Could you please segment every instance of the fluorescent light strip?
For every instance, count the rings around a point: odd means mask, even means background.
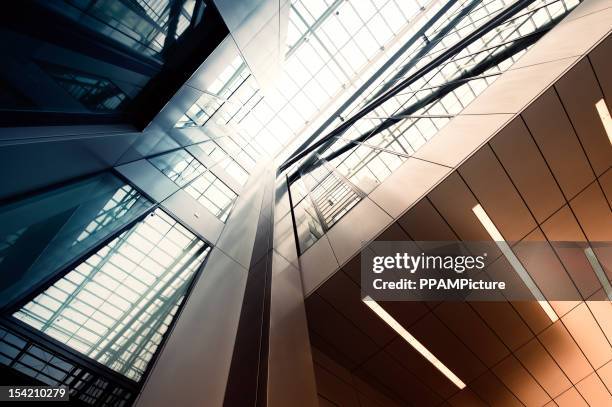
[[[538,301],[539,304],[552,322],[558,321],[558,317],[555,312],[522,264],[512,250],[480,204],[472,208],[473,212],[495,242],[505,257],[514,269],[530,291]]]
[[[609,300],[612,301],[612,287],[607,277],[605,272],[591,247],[589,247],[584,250],[587,258],[590,264],[602,285],[607,295]]]
[[[612,145],[612,119],[610,113],[606,104],[605,100],[603,98],[597,102],[595,106],[602,122],[605,130]]]
[[[398,322],[389,314],[375,301],[368,296],[363,299],[363,302],[404,339],[417,351],[438,369],[443,374],[460,389],[464,389],[466,385],[449,369],[414,337]]]

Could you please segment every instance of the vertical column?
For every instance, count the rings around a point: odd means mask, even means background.
[[[287,186],[284,179],[280,179],[276,187],[275,214],[279,217],[274,224],[274,238],[272,254],[272,279],[271,284],[268,371],[268,381],[267,386],[269,407],[282,407],[286,406],[305,407],[318,406],[316,385],[304,303],[304,293],[293,231],[293,224],[289,213],[285,214],[289,208]]]

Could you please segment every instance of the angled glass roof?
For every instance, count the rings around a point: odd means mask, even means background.
[[[286,60],[276,86],[263,94],[245,63],[239,57],[231,63],[201,98],[186,113],[177,123],[176,127],[202,126],[210,122],[223,125],[230,125],[239,130],[234,140],[256,161],[263,155],[273,155],[291,142],[316,122],[325,119],[331,107],[352,90],[364,77],[364,72],[383,62],[387,51],[403,36],[410,21],[425,10],[430,1],[368,0],[352,2],[341,0],[297,0],[292,2],[289,18],[287,38]]]
[[[578,4],[579,0],[536,0],[531,2],[508,0],[468,0],[461,2],[447,2],[448,7],[435,9],[435,16],[428,16],[425,22],[412,28],[410,38],[393,63],[376,77],[371,85],[356,94],[351,104],[342,109],[323,133],[313,136],[311,143],[318,143],[316,148],[297,153],[289,162],[288,174],[293,183],[291,187],[297,220],[302,219],[305,225],[298,225],[302,251],[308,248],[321,235],[321,230],[326,231],[363,196],[371,191],[395,170],[403,162],[434,136],[528,50],[541,37]],[[356,190],[352,198],[336,198],[348,189]],[[314,216],[304,216],[304,208],[313,208],[306,212]],[[327,213],[338,214],[332,219],[328,219]],[[330,182],[337,179],[344,182]],[[306,205],[301,200],[309,201]]]

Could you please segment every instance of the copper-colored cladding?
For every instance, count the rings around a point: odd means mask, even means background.
[[[554,397],[569,389],[572,385],[568,379],[552,357],[546,351],[540,342],[534,338],[529,342],[514,353],[521,363],[533,376],[541,385],[544,390],[552,397]]]
[[[604,193],[605,194],[609,204],[612,206],[612,169],[610,169],[602,175],[599,179],[600,184]]]
[[[537,226],[535,221],[500,163],[495,156],[489,145],[485,145],[460,167],[459,172],[489,217],[502,234],[505,240],[511,243],[522,239]]]
[[[473,382],[471,386],[472,390],[478,395],[481,400],[490,405],[494,404],[503,407],[518,407],[523,405],[493,372],[488,371]]]
[[[593,367],[597,369],[612,359],[612,348],[592,315],[585,304],[581,303],[569,313],[562,318],[564,324]]]
[[[546,164],[536,144],[527,129],[521,117],[517,117],[498,134],[490,143],[502,166],[506,169],[512,181],[521,192],[522,197],[538,222],[544,221],[564,204],[563,196],[556,182]]]
[[[605,300],[607,296],[603,289],[600,289],[587,300],[586,303],[590,311],[598,323],[604,334],[609,342],[612,343],[612,303]]]
[[[549,401],[550,397],[544,390],[514,356],[510,355],[500,363],[493,368],[494,372],[506,385],[524,404],[528,405],[539,406],[543,405]]]
[[[602,287],[601,286],[586,257],[582,247],[566,247],[560,244],[556,245],[553,244],[554,249],[566,270],[582,296],[585,300]],[[567,204],[544,222],[541,227],[548,240],[560,242],[587,242],[586,238]]]
[[[612,79],[612,75],[608,74],[612,71],[612,60],[610,56],[612,52],[612,37],[609,36],[605,39],[604,39],[598,47],[589,53],[589,61],[598,80],[600,86],[606,99],[609,108],[612,104]]]
[[[589,406],[575,388],[571,388],[564,393],[556,398],[555,397],[555,401],[559,407],[587,407]]]
[[[594,181],[595,177],[569,120],[564,112],[563,106],[556,93],[555,89],[550,89],[528,107],[522,115],[530,132],[541,150],[546,161],[550,167],[566,198],[571,199],[590,183]]]
[[[597,176],[601,175],[612,166],[612,146],[604,129],[603,125],[595,108],[595,104],[602,99],[603,95],[596,78],[590,66],[589,61],[585,59],[576,64],[565,76],[554,85],[557,90],[578,137],[588,157],[589,161]]]
[[[610,401],[610,397],[608,391],[599,376],[594,372],[577,384],[576,387],[587,403],[592,406],[604,406]]]
[[[406,342],[374,317],[359,299],[360,267],[358,256],[345,263],[342,268],[305,301],[313,346],[343,368],[358,398],[357,378],[373,394],[388,397],[386,402],[360,404],[378,406],[414,405],[487,406],[612,406],[612,307],[582,248],[552,245],[536,256],[525,252],[525,242],[573,241],[590,243],[608,276],[612,279],[612,253],[597,247],[597,242],[612,242],[612,176],[610,147],[593,105],[603,95],[612,106],[612,37],[608,38],[570,69],[495,136],[378,236],[378,240],[490,240],[489,235],[472,212],[474,205],[481,204],[506,240],[520,240],[513,249],[549,300],[560,319],[552,323],[537,302],[473,302],[469,303],[381,302],[382,307],[468,386],[461,391]],[[511,113],[521,93],[497,81],[483,94],[490,103],[470,108],[476,113]],[[537,78],[557,62],[522,67],[519,72],[511,72],[518,86],[529,87],[517,78]],[[490,261],[493,273],[513,273],[509,264],[497,253]],[[452,161],[452,150],[437,156],[433,147],[422,151],[426,156]],[[553,301],[562,294],[549,291],[553,282],[571,301]],[[319,390],[331,394],[328,382],[322,383]],[[329,373],[317,379],[329,381]]]

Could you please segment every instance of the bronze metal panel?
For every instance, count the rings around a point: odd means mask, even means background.
[[[410,235],[415,241],[454,241],[459,239],[453,232],[448,225],[432,205],[428,199],[423,199],[401,217],[397,221]]]
[[[398,337],[389,344],[385,349],[387,353],[393,357],[405,368],[417,376],[440,396],[446,399],[458,391],[457,387],[451,382],[435,367],[402,338]]]
[[[541,231],[538,229],[531,233],[522,241],[516,244],[513,249],[522,264],[539,287],[541,291],[550,302],[555,311],[559,316],[563,315],[577,305],[576,301],[568,301],[571,299],[580,299],[579,294],[573,283]]]
[[[492,406],[505,407],[522,407],[523,405],[507,387],[490,371],[488,371],[470,384],[470,388],[479,395],[482,400]]]
[[[486,241],[490,240],[489,235],[473,213],[472,208],[478,203],[466,185],[457,173],[453,173],[432,191],[428,195],[433,204],[446,220],[461,240],[472,241]]]
[[[454,407],[486,407],[487,405],[469,388],[465,388],[450,399],[449,398],[449,403]]]
[[[593,183],[572,200],[570,204],[575,213],[578,220],[589,240],[593,242],[599,241],[604,242],[612,242],[612,213],[600,188],[598,183]]]
[[[612,165],[612,146],[595,107],[595,105],[603,96],[587,57],[579,62],[554,85],[558,93],[580,141],[597,176],[609,169]]]
[[[612,53],[612,36],[609,36],[604,40],[594,49],[589,53],[588,57],[591,63],[599,83],[606,98],[607,103],[609,110],[612,106],[612,60],[610,56]]]
[[[512,305],[532,331],[537,334],[538,334],[551,325],[551,320],[543,310],[537,301],[513,301]]]
[[[488,367],[493,366],[507,356],[509,352],[507,348],[495,334],[483,321],[475,311],[471,308],[469,304],[462,302],[444,302],[433,311],[446,326],[450,328]]]
[[[394,331],[362,302],[361,298],[360,287],[354,282],[343,272],[338,272],[333,276],[316,291],[322,297],[344,316],[350,320],[379,345],[382,346],[386,344],[396,335]]]
[[[601,288],[600,283],[591,266],[587,258],[583,249],[579,247],[574,248],[568,247],[564,247],[560,244],[556,245],[553,242],[553,247],[571,278],[576,285],[583,298],[587,298]],[[541,227],[546,236],[549,241],[566,242],[586,242],[586,238],[582,232],[579,225],[568,206],[566,205],[547,220]]]
[[[518,313],[512,307],[508,302],[477,302],[471,304],[478,313],[499,336],[510,349],[514,350],[524,344],[531,339],[533,335],[529,328],[521,319]]]
[[[609,392],[612,392],[612,360],[605,365],[599,369],[598,368],[597,373],[605,385]]]
[[[564,324],[593,367],[597,369],[612,359],[612,348],[590,312],[589,309],[585,303],[582,303],[562,318]]]
[[[570,204],[582,228],[588,239],[592,242],[612,242],[612,212],[600,188],[598,183],[593,183],[570,202]],[[593,249],[600,263],[607,274],[609,279],[612,279],[612,250],[609,246],[598,248],[596,245]]]
[[[484,146],[459,168],[459,171],[474,194],[505,239],[511,241],[517,241],[521,239],[536,227],[536,223],[499,162],[494,155],[489,145]]]
[[[567,199],[570,199],[595,179],[591,168],[568,118],[554,89],[550,89],[530,105],[522,114],[529,129],[544,156]]]
[[[603,331],[609,342],[612,342],[612,302],[608,301],[608,297],[602,288],[590,297],[590,301],[586,301],[586,303],[594,317]]]
[[[602,174],[599,178],[599,182],[605,195],[610,206],[612,206],[612,169],[611,169]]]
[[[351,360],[354,365],[359,364],[363,362],[377,351],[378,347],[375,342],[364,333],[352,322],[343,316],[321,297],[316,293],[306,299],[306,307],[309,327],[311,331],[316,332],[323,339]],[[349,369],[354,366],[347,366]]]
[[[378,303],[396,320],[406,329],[410,331],[411,326],[425,315],[431,312],[423,302],[403,301],[382,301]]]
[[[489,143],[505,169],[538,222],[543,221],[566,202],[544,159],[521,118],[517,117],[495,136]]]
[[[349,407],[359,407],[359,402],[356,393],[352,387],[329,372],[324,368],[316,364],[314,366],[317,389],[317,392],[326,399],[337,405]]]
[[[612,405],[612,397],[601,380],[595,372],[594,372],[580,382],[575,386],[582,396],[590,406],[601,406]]]
[[[432,314],[429,314],[414,324],[408,331],[427,347],[429,351],[433,354],[452,371],[465,383],[467,383],[483,373],[486,369],[485,365],[436,317]]]
[[[568,379],[563,372],[541,344],[538,340],[535,338],[524,346],[517,350],[515,354],[522,364],[531,374],[551,397],[556,397],[571,387],[572,383]]]
[[[386,386],[395,394],[408,404],[423,406],[434,406],[442,402],[442,399],[435,394],[421,383],[419,379],[413,375],[388,354],[382,350],[367,361],[358,371],[362,374],[375,376],[379,382]]]
[[[564,393],[556,398],[555,397],[555,401],[559,407],[589,407],[589,406],[574,387],[572,387]]]
[[[541,406],[547,403],[551,399],[542,388],[527,371],[523,368],[519,362],[514,356],[510,355],[494,368],[493,371],[502,382],[527,406]]]
[[[562,323],[560,319],[549,328],[539,335],[539,339],[564,372],[571,382],[575,384],[590,374],[593,370],[582,352]]]

